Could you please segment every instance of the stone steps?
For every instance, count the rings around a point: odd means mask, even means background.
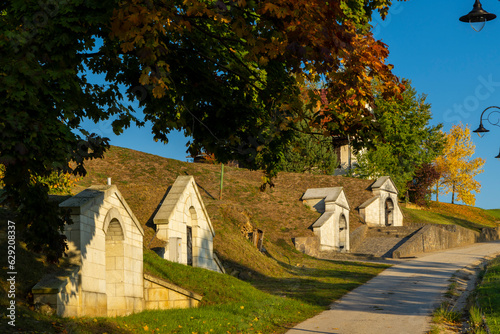
[[[351,250],[352,253],[370,255],[377,257],[387,257],[392,258],[393,251],[403,244],[409,238],[385,237],[367,237],[360,245],[360,246],[353,250]]]
[[[355,248],[351,249],[351,253],[369,255],[377,257],[392,257],[392,253],[405,242],[422,227],[418,226],[390,226],[388,227],[369,227],[366,233],[364,240]]]
[[[409,236],[413,234],[421,228],[419,227],[401,226],[393,227],[369,227],[366,236],[368,238],[387,237],[404,238]]]

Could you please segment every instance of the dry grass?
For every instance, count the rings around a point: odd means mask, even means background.
[[[295,173],[280,173],[275,182],[276,187],[260,192],[262,172],[225,166],[223,198],[219,201],[220,177],[220,165],[196,164],[178,161],[119,147],[111,147],[104,159],[91,161],[87,165],[88,175],[78,182],[74,192],[78,192],[93,184],[105,184],[107,177],[111,177],[145,229],[144,243],[151,248],[163,245],[161,241],[154,238],[153,218],[158,205],[166,194],[168,189],[179,175],[194,175],[216,232],[214,243],[215,251],[224,261],[239,270],[248,270],[265,275],[284,275],[283,268],[276,261],[293,262],[302,260],[300,255],[295,252],[292,241],[293,237],[313,235],[310,227],[320,215],[306,208],[299,199],[308,188],[343,186],[352,209],[357,207],[372,196],[370,191],[366,190],[373,181],[336,176],[299,174]],[[250,245],[239,231],[246,222],[265,232],[265,248],[273,254],[274,259],[266,258]],[[361,225],[355,210],[351,210],[350,223],[351,231]]]

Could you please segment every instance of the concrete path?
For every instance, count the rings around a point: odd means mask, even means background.
[[[499,242],[483,243],[473,245],[430,254],[395,265],[363,285],[350,292],[338,301],[331,305],[331,309],[301,323],[286,333],[288,334],[416,334],[425,333],[430,329],[431,313],[439,306],[442,296],[449,284],[448,279],[459,269],[480,261],[485,257],[500,254],[500,240]]]

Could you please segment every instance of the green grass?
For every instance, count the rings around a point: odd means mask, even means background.
[[[498,220],[500,220],[500,209],[490,209],[485,211],[487,211],[487,212]]]
[[[26,258],[19,290],[20,323],[26,332],[104,333],[158,332],[163,333],[284,333],[288,327],[325,309],[336,299],[375,276],[386,267],[382,265],[326,261],[312,258],[296,251],[291,238],[312,235],[309,227],[319,216],[299,200],[306,189],[331,186],[345,186],[351,205],[355,207],[368,199],[363,196],[373,196],[365,191],[370,181],[339,177],[283,173],[276,179],[276,187],[260,192],[261,174],[238,168],[225,167],[223,198],[219,201],[220,166],[184,163],[113,146],[106,154],[106,159],[90,161],[87,166],[89,174],[79,182],[79,191],[91,184],[104,184],[110,176],[145,229],[147,246],[156,231],[146,223],[151,220],[158,204],[178,175],[196,175],[196,181],[215,230],[214,249],[229,272],[244,278],[246,282],[229,275],[223,275],[162,260],[149,251],[144,254],[144,271],[204,296],[198,309],[178,310],[148,311],[126,317],[63,319],[41,315],[31,310],[28,300],[30,287],[39,280],[42,273],[51,268],[42,261],[35,264],[35,258],[28,252],[23,252]],[[483,226],[495,226],[496,218],[482,210],[464,206],[438,204],[431,205],[431,211],[404,210],[406,216],[422,221],[464,225],[477,229]],[[264,243],[267,253],[262,255],[242,234],[240,229],[248,223],[265,231]],[[351,230],[360,225],[356,219],[351,219]],[[3,292],[0,301],[4,303],[6,298]]]
[[[457,287],[458,283],[456,281],[452,281],[448,287],[447,291],[445,292],[445,296],[449,297],[458,296],[461,294],[457,291]]]
[[[491,261],[481,283],[477,289],[477,297],[480,307],[486,318],[486,322],[492,333],[500,333],[500,257],[498,257],[492,261]]]
[[[447,303],[443,303],[440,307],[433,312],[433,319],[432,319],[434,323],[459,323],[461,319],[461,314],[457,312],[452,310]]]
[[[402,208],[407,218],[413,222],[418,223],[440,224],[445,225],[456,225],[460,226],[477,231],[484,227],[492,227],[488,224],[482,224],[462,218],[456,217],[442,213],[424,210],[411,209],[407,208]]]
[[[292,326],[322,311],[333,301],[348,291],[365,282],[387,267],[383,265],[324,261],[304,258],[305,267],[299,267],[286,263],[279,263],[285,267],[288,276],[282,278],[262,276],[255,276],[253,281],[245,282],[229,275],[225,275],[199,268],[195,268],[163,260],[150,250],[144,251],[144,271],[204,296],[199,307],[195,309],[151,310],[123,317],[109,318],[62,318],[42,314],[35,311],[26,298],[31,288],[47,271],[56,270],[57,267],[46,264],[43,258],[34,256],[26,250],[24,245],[19,244],[17,248],[18,259],[17,306],[16,331],[28,333],[217,333],[283,333]],[[6,291],[7,286],[3,280],[0,301],[2,308],[7,305]],[[7,325],[7,319],[4,314],[0,328],[0,332],[9,332],[13,329]],[[5,239],[1,239],[0,245],[5,247]]]
[[[484,327],[483,322],[482,313],[481,309],[475,306],[472,306],[469,311],[469,320],[470,332],[476,334],[486,334],[487,332]]]
[[[439,334],[441,333],[441,329],[437,326],[436,325],[432,325],[431,328],[431,330],[427,333],[430,334]]]

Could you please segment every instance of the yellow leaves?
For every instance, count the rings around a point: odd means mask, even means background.
[[[470,130],[468,126],[464,127],[461,123],[452,127],[449,133],[445,135],[445,144],[442,155],[436,158],[435,163],[436,168],[441,174],[441,178],[437,186],[442,186],[445,194],[452,192],[452,202],[454,199],[454,195],[457,194],[457,200],[461,201],[468,205],[475,205],[475,196],[473,192],[480,193],[481,184],[473,178],[483,172],[484,159],[480,158],[470,159],[475,151],[475,146],[470,137]]]
[[[231,21],[230,19],[220,14],[216,14],[213,18],[216,22],[217,21],[224,23],[230,23]]]
[[[148,325],[146,325],[143,327],[144,331],[148,331],[149,329]]]

